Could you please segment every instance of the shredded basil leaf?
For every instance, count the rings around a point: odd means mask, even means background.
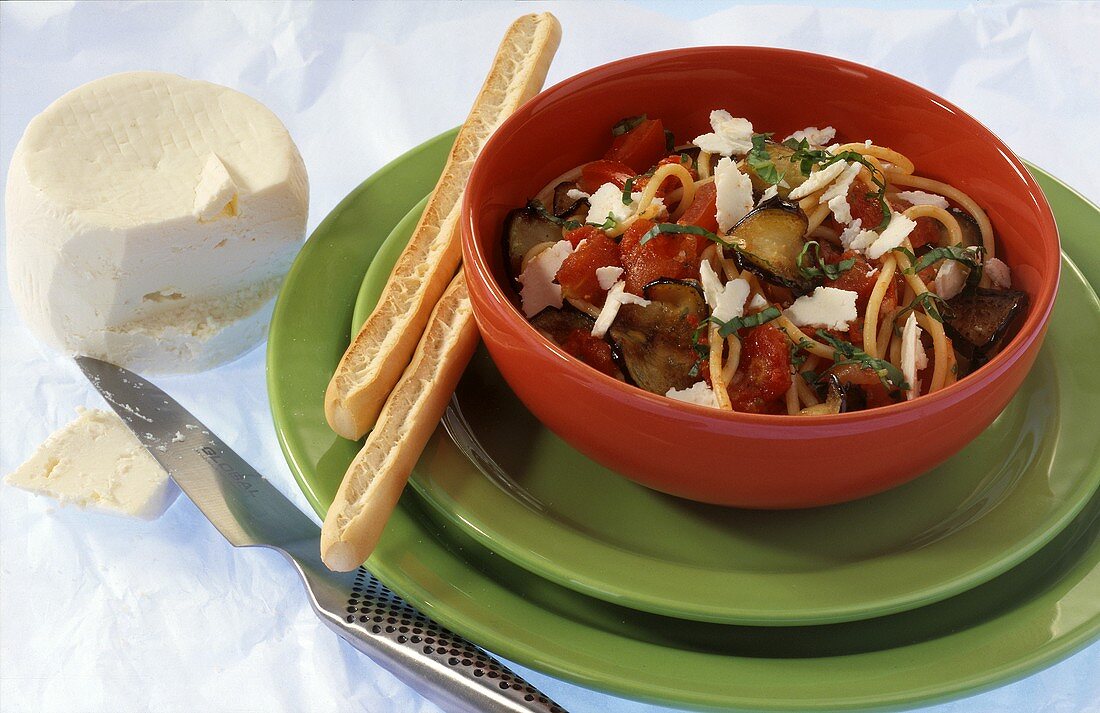
[[[641,237],[639,244],[643,245],[652,239],[663,233],[678,234],[692,234],[702,236],[708,239],[723,245],[728,245],[718,235],[698,226],[688,225],[682,225],[675,223],[658,223]]]
[[[534,210],[539,216],[553,223],[569,230],[573,230],[582,227],[582,224],[576,221],[563,219],[549,212],[541,202],[537,200],[530,200],[525,207],[530,210]]]
[[[930,317],[941,323],[944,323],[944,314],[948,318],[953,317],[950,307],[942,297],[931,292],[924,292],[914,298],[913,302],[898,312],[898,317],[903,315],[920,307]]]
[[[666,153],[672,153],[675,148],[675,141],[673,133],[669,130],[665,129],[664,132]]]
[[[911,266],[906,272],[910,274],[916,274],[931,266],[941,260],[949,260],[961,263],[970,269],[967,279],[967,285],[976,285],[981,281],[983,267],[982,260],[982,254],[985,250],[980,246],[970,248],[958,245],[933,248],[918,260],[911,257]]]
[[[724,338],[736,333],[742,329],[759,326],[778,318],[781,314],[780,310],[774,306],[770,306],[755,314],[732,318],[726,321],[722,321],[712,316],[707,320],[719,326],[719,335]]]
[[[616,137],[627,133],[631,131],[643,122],[647,120],[647,115],[643,114],[634,116],[626,117],[622,119],[614,125],[611,131],[612,135]]]
[[[626,180],[622,192],[622,204],[628,206],[633,203],[632,195],[635,178],[632,177]]]
[[[875,372],[886,387],[905,390],[910,388],[901,370],[886,360],[872,357],[862,350],[847,341],[837,338],[823,329],[817,329],[816,336],[834,349],[834,365],[854,364],[862,368],[870,369]]]
[[[765,143],[771,138],[772,133],[758,133],[752,135],[752,147],[746,157],[746,162],[753,171],[761,180],[770,185],[776,185],[782,180],[782,176],[776,168]]]
[[[820,244],[816,241],[808,241],[803,247],[797,259],[798,271],[807,279],[822,278],[832,280],[837,280],[841,274],[853,268],[856,262],[856,258],[847,258],[835,264],[826,263],[821,254]]]

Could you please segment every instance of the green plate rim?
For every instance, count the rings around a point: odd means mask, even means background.
[[[966,541],[986,546],[985,557],[977,566],[959,568],[953,576],[916,590],[904,590],[901,582],[894,586],[896,593],[851,604],[839,604],[780,609],[766,606],[768,593],[759,594],[754,607],[734,596],[754,594],[751,587],[722,591],[712,581],[710,595],[693,601],[677,600],[675,590],[643,588],[653,577],[671,581],[693,574],[694,566],[658,561],[544,520],[529,507],[494,485],[468,494],[480,509],[463,508],[457,512],[447,492],[439,492],[424,482],[423,470],[415,469],[410,482],[422,499],[448,521],[465,530],[476,542],[533,573],[587,595],[630,608],[666,616],[725,624],[788,626],[837,623],[893,614],[941,601],[999,576],[1037,552],[1076,518],[1100,486],[1100,469],[1084,467],[1072,481],[1072,491],[1061,490],[1058,505],[1031,524],[1027,535],[1003,550],[983,543],[1004,528],[1008,505],[1016,505],[1015,511],[1029,512],[1020,499],[1029,496],[1016,487],[976,522],[925,547],[904,551],[896,558],[884,555],[869,562],[834,568],[852,572],[866,566],[862,579],[909,577],[906,583],[937,575],[928,550],[967,551]],[[359,287],[349,331],[355,331],[366,317],[404,244],[396,238],[413,230],[427,201],[426,195],[396,224],[376,253]],[[594,546],[613,559],[614,577],[602,577],[562,563],[573,548]],[[793,576],[772,575],[773,586],[804,592],[829,591],[821,571]],[[511,519],[502,515],[495,522],[477,513],[503,513],[502,507],[523,522],[508,523],[507,531],[521,534],[515,539],[495,523]],[[527,548],[530,542],[544,543],[535,553]]]
[[[778,710],[899,708],[951,699],[985,690],[1033,672],[1079,650],[1100,634],[1100,610],[1090,615],[1085,623],[1063,632],[1053,644],[1044,645],[1031,654],[978,674],[883,695],[836,697],[814,701],[774,699],[763,701],[732,694],[721,696],[702,688],[685,691],[665,689],[647,679],[642,671],[627,679],[610,672],[557,659],[532,645],[501,635],[499,628],[505,624],[484,613],[484,601],[469,605],[481,619],[464,616],[413,576],[431,573],[405,571],[401,547],[426,547],[431,555],[461,562],[466,558],[453,552],[421,516],[417,499],[406,495],[401,502],[369,567],[386,585],[440,623],[507,658],[585,686],[634,698],[673,705],[726,710],[739,706]],[[292,431],[295,414],[281,409],[281,399],[294,385],[282,383],[277,367],[284,340],[294,341],[294,325],[287,325],[285,335],[280,321],[289,310],[282,293],[274,313],[268,357],[268,385],[278,439],[297,482],[318,514],[323,514],[328,504],[322,503],[295,452],[296,436]],[[339,212],[359,194],[408,162],[437,150],[446,141],[453,140],[454,131],[426,142],[386,166],[349,195],[319,226],[313,237],[324,236],[328,226],[336,223]],[[1075,587],[1085,582],[1092,591],[1100,568],[1094,557],[1100,548],[1094,537],[1087,550],[1056,582],[1075,576]],[[287,277],[288,283],[298,278],[309,258],[322,249],[320,240],[310,239]],[[1053,584],[1018,607],[1030,611],[1055,596]],[[1089,274],[1100,273],[1100,255],[1084,256]],[[483,576],[483,586],[496,590],[505,586]],[[1069,189],[1071,193],[1100,213],[1088,200]],[[505,587],[501,595],[515,600],[516,596]],[[372,255],[376,246],[364,246],[363,252]],[[1041,171],[1055,185],[1065,185]],[[746,659],[731,658],[731,667]],[[1015,608],[1005,616],[1016,615]],[[476,580],[480,572],[469,575]]]

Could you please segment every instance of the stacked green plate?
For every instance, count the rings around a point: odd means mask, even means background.
[[[1081,272],[1068,259],[1046,346],[1020,394],[992,427],[953,461],[899,489],[855,503],[795,513],[758,513],[698,505],[648,491],[586,460],[547,431],[515,400],[483,352],[474,357],[445,420],[418,463],[412,482],[368,566],[389,586],[441,623],[507,658],[590,687],[667,704],[709,708],[826,709],[915,705],[974,692],[1027,674],[1073,652],[1100,635],[1100,498],[1092,496],[1100,479],[1095,431],[1086,415],[1100,393],[1100,380],[1083,357],[1100,337],[1100,306],[1088,282],[1100,280],[1100,250],[1086,238],[1100,223],[1100,212],[1054,179],[1035,171],[1055,210],[1066,251],[1080,262]],[[321,396],[351,331],[369,309],[420,213],[417,203],[433,186],[454,134],[424,144],[380,171],[344,200],[313,234],[288,277],[273,318],[269,348],[269,389],[279,436],[292,469],[314,507],[322,514],[359,445],[337,438],[325,426]]]

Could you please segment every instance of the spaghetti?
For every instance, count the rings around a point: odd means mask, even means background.
[[[805,139],[774,142],[771,134],[697,139],[708,151],[688,144],[670,152],[662,123],[656,119],[629,117],[618,124],[608,154],[564,173],[538,192],[534,201],[510,213],[504,235],[523,309],[534,325],[566,351],[603,372],[656,393],[725,410],[809,416],[885,406],[941,390],[979,366],[1003,345],[1027,304],[1026,293],[991,289],[982,269],[996,249],[992,223],[979,205],[957,186],[919,175],[915,163],[897,150],[868,141],[814,147]],[[537,254],[568,241],[551,254],[562,259],[556,272],[537,275],[527,269]]]

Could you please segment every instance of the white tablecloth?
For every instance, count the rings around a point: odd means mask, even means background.
[[[561,20],[565,34],[548,83],[609,60],[653,50],[699,44],[755,44],[805,49],[855,60],[915,81],[969,110],[1023,156],[1052,171],[1094,201],[1100,200],[1100,4],[965,4],[941,0],[925,3],[821,2],[728,7],[718,3],[457,3],[177,4],[41,3],[0,5],[0,163],[5,173],[16,142],[29,119],[62,93],[93,78],[124,70],[161,70],[226,84],[262,101],[284,120],[300,147],[311,177],[311,230],[346,193],[388,160],[463,120],[505,27],[520,13],[550,8]],[[159,522],[134,522],[65,509],[8,487],[0,488],[0,706],[6,711],[432,711],[437,709],[325,630],[310,611],[292,570],[272,552],[232,550],[184,497]],[[42,348],[27,332],[12,307],[5,273],[0,294],[0,384],[2,391],[0,474],[10,472],[53,430],[71,418],[76,405],[101,405],[71,362]],[[308,510],[280,454],[268,413],[262,348],[206,375],[161,379],[161,383],[266,474],[304,510]],[[1094,645],[1055,667],[1000,689],[930,711],[1100,711],[1100,646]],[[599,694],[524,670],[531,680],[573,711],[651,712],[659,709]]]

